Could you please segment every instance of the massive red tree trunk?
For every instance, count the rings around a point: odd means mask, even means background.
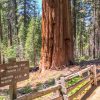
[[[54,69],[58,69],[63,67],[63,65],[69,65],[73,60],[73,35],[71,31],[71,7],[70,0],[42,0],[42,12],[43,10],[42,17],[42,44],[41,57],[40,66],[42,69],[42,70],[46,69],[50,69],[50,68]]]

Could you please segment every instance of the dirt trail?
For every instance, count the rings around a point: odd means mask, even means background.
[[[98,87],[97,88],[91,95],[87,100],[100,100],[100,86]]]
[[[98,82],[98,86],[93,86],[88,92],[82,99],[83,100],[100,100],[100,82]]]

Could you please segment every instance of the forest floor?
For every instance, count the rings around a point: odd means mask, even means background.
[[[35,87],[37,84],[46,82],[47,81],[53,79],[59,78],[60,76],[72,74],[74,71],[74,73],[80,70],[88,65],[93,64],[98,65],[99,64],[100,66],[100,59],[96,59],[98,60],[84,61],[79,64],[80,65],[75,65],[67,67],[62,70],[59,71],[55,70],[47,70],[42,73],[41,73],[38,71],[34,72],[30,72],[29,79],[25,81],[19,82],[17,85],[18,89],[19,88],[23,87],[27,85],[32,85],[30,86]],[[0,88],[0,92],[2,89],[6,89],[8,87],[2,87],[4,88]]]
[[[100,59],[95,59],[97,60],[84,61],[80,63],[77,65],[70,66],[65,68],[64,69],[59,71],[55,70],[47,70],[42,73],[38,72],[40,71],[35,72],[31,72],[30,75],[29,79],[25,81],[21,82],[18,83],[18,86],[19,88],[25,86],[29,84],[33,87],[35,87],[37,84],[46,82],[47,81],[53,79],[59,78],[60,76],[72,74],[74,71],[74,73],[89,65],[94,65],[94,64],[98,66],[99,64],[100,66]],[[99,70],[100,72],[100,69]]]
[[[18,87],[22,87],[29,84],[33,87],[35,87],[37,84],[46,82],[47,81],[53,79],[59,78],[60,76],[72,74],[74,72],[76,72],[80,70],[80,67],[78,66],[74,66],[72,67],[66,68],[60,71],[52,70],[46,70],[45,72],[41,73],[39,71],[35,72],[31,72],[30,75],[30,77],[27,81],[21,82],[18,83]]]
[[[60,76],[72,74],[74,72],[76,72],[80,70],[80,67],[78,66],[74,66],[70,67],[67,67],[60,71],[54,70],[46,70],[42,73],[41,73],[38,71],[34,72],[30,72],[29,79],[21,82],[18,82],[17,85],[18,88],[21,88],[27,85],[32,85],[30,86],[35,87],[37,84],[46,82],[47,81],[53,79],[59,78]],[[0,88],[0,91],[4,89],[8,89],[8,86]]]
[[[53,71],[49,70],[44,71],[46,72],[40,73],[39,71],[35,72],[31,72],[30,75],[29,79],[28,80],[17,83],[17,89],[19,90],[25,87],[26,86],[31,86],[33,89],[36,88],[37,84],[42,84],[46,82],[47,81],[58,78],[63,75],[67,75],[71,74],[80,70],[80,67],[78,66],[74,66],[70,67],[68,69],[68,67],[60,71],[52,70]],[[7,100],[9,100],[9,94],[8,96],[9,92],[9,86],[4,87],[0,88],[0,98],[3,97],[3,98],[7,98]],[[19,94],[18,94],[19,96],[21,95]]]
[[[40,71],[34,72],[30,72],[30,76],[28,80],[20,82],[17,84],[17,88],[20,89],[21,89],[26,86],[31,86],[32,88],[36,88],[37,84],[42,84],[49,80],[56,79],[60,77],[60,76],[67,75],[74,73],[80,70],[90,64],[97,64],[98,66],[98,62],[100,65],[100,60],[95,60],[97,61],[92,61],[86,62],[88,61],[80,63],[80,65],[76,65],[67,67],[64,69],[60,71],[52,70],[47,70],[42,73],[38,72]],[[0,97],[1,95],[4,96],[4,94],[2,94],[9,90],[9,88],[7,85],[6,87],[0,88]],[[96,90],[99,91],[100,90],[100,87],[98,87],[99,89]],[[89,99],[87,100],[91,100],[93,99]],[[93,100],[95,100],[94,98]],[[100,100],[99,98],[98,100]]]

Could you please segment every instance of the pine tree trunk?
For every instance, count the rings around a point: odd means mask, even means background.
[[[42,46],[41,55],[40,68],[41,66],[42,70],[49,69],[60,69],[64,66],[62,65],[69,65],[71,61],[72,63],[73,61],[73,35],[71,31],[71,7],[70,0],[42,0],[43,6],[42,4],[43,9],[42,18]]]
[[[96,23],[95,21],[96,25],[96,35],[95,39],[96,43],[96,58],[99,58],[100,56],[100,6],[96,7]],[[96,0],[98,1],[95,1],[97,5],[100,5],[100,0]]]
[[[76,1],[74,0],[72,0],[72,8],[73,6],[72,11],[72,20],[73,18],[72,22],[73,34],[73,40],[74,44],[73,42],[74,46],[73,46],[75,50],[74,53],[74,58],[77,57],[77,45],[76,34],[77,36],[76,31],[76,20],[77,22],[76,17]]]
[[[9,40],[8,43],[9,41],[8,46],[12,46],[12,28],[10,19],[8,19],[8,32],[9,30],[8,37]]]
[[[7,6],[8,6],[9,9],[8,10],[7,18],[8,22],[8,46],[12,46],[13,44],[13,38],[12,40],[13,36],[13,24],[12,26],[13,18],[12,13],[13,13],[11,9],[12,9],[11,5],[12,5],[11,1],[9,1]]]
[[[17,9],[17,4],[16,0],[12,0],[13,4],[14,17],[15,21],[16,34],[17,36],[18,34],[18,22]]]
[[[24,0],[24,27],[26,28],[27,21],[26,18],[27,18],[26,13],[26,0]]]
[[[99,5],[98,12],[98,19],[97,17],[98,21],[98,37],[97,35],[98,39],[98,41],[97,44],[98,42],[97,51],[98,53],[97,54],[99,59],[100,55],[100,7]],[[98,0],[98,4],[100,5],[100,0]]]
[[[1,16],[1,8],[0,11],[0,45],[1,45],[2,39],[2,29]],[[1,51],[1,47],[0,48],[0,65],[2,62]],[[0,3],[0,5],[1,5],[1,4]]]
[[[0,20],[0,45],[1,43],[1,33],[2,35],[1,30],[1,17]],[[1,57],[1,46],[0,48],[0,65],[2,61],[1,60],[2,60]],[[1,15],[1,14],[0,13],[0,15]]]

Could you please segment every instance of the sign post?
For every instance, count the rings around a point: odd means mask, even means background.
[[[9,85],[10,91],[10,100],[13,100],[17,98],[17,93],[16,92],[17,86],[17,82],[19,82],[25,80],[29,78],[29,62],[28,61],[24,61],[16,62],[17,61],[13,59],[9,59],[9,63],[7,64],[1,64],[0,67],[0,87],[1,87]]]
[[[13,84],[9,86],[10,92],[10,100],[13,100],[17,98],[17,93],[16,92],[17,88],[17,84],[15,83],[13,83]]]
[[[9,86],[10,94],[10,99],[13,100],[17,98],[17,93],[16,92],[17,88],[17,84],[18,83],[14,82]],[[11,63],[16,62],[16,58],[10,59],[12,58],[8,59],[8,62]]]

